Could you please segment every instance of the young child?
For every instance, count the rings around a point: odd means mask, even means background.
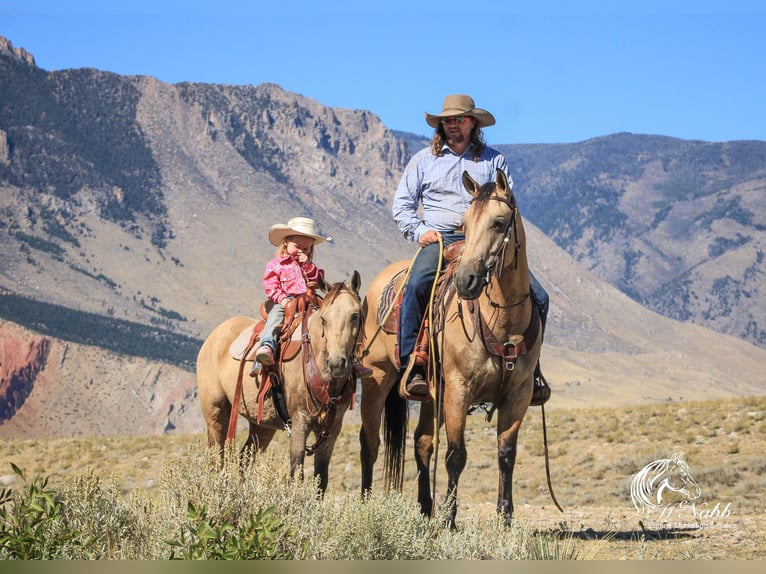
[[[260,365],[274,365],[278,340],[285,314],[285,307],[290,299],[307,292],[309,283],[317,281],[320,276],[324,278],[324,271],[313,264],[314,246],[327,240],[317,234],[317,226],[315,220],[305,217],[293,217],[285,224],[275,224],[270,227],[268,237],[270,243],[278,248],[277,253],[266,265],[263,276],[263,286],[267,297],[273,304],[266,321],[261,338],[261,343],[257,351],[251,375],[255,375]]]
[[[270,227],[268,237],[271,244],[278,247],[277,254],[266,264],[263,276],[263,285],[267,298],[274,303],[268,315],[261,337],[261,343],[256,352],[255,360],[250,375],[255,376],[261,365],[274,365],[278,341],[285,315],[285,307],[290,299],[307,292],[309,284],[324,276],[324,271],[313,264],[314,246],[328,239],[318,235],[316,221],[306,217],[293,217],[285,224],[276,224]],[[357,376],[369,376],[372,371],[355,362],[354,368]]]

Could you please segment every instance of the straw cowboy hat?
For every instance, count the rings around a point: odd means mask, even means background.
[[[441,114],[433,114],[425,113],[426,121],[430,127],[437,128],[441,119],[445,117],[458,116],[471,116],[477,119],[479,128],[491,126],[495,124],[495,119],[492,114],[485,110],[476,108],[473,98],[467,95],[456,94],[446,96],[443,103],[443,108]]]
[[[305,217],[294,217],[289,220],[286,225],[282,224],[276,224],[271,226],[269,230],[268,237],[271,244],[275,246],[280,246],[286,237],[296,235],[312,238],[316,244],[321,243],[329,239],[318,234],[317,224],[313,219]]]

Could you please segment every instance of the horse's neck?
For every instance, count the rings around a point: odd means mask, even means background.
[[[480,306],[482,314],[490,319],[490,327],[496,332],[504,331],[515,333],[525,329],[529,325],[531,309],[530,281],[526,254],[523,248],[516,254],[517,260],[509,257],[499,279],[497,273],[493,275],[484,295],[480,299]]]

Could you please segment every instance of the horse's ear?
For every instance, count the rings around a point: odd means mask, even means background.
[[[465,188],[467,192],[471,195],[475,197],[477,194],[480,188],[479,184],[472,178],[468,171],[464,171],[462,177],[462,181]]]
[[[510,187],[506,173],[502,170],[498,168],[496,171],[497,178],[496,179],[496,190],[501,196],[505,197],[508,203],[511,207],[515,207],[515,198]]]
[[[352,276],[350,285],[354,292],[358,294],[361,284],[361,277],[358,271],[354,269]]]
[[[319,289],[326,293],[330,290],[331,286],[322,275],[320,275],[317,282]]]

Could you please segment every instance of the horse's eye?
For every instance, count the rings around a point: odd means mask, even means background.
[[[499,217],[494,220],[494,221],[492,226],[493,230],[497,231],[502,232],[504,233],[506,228],[506,222],[504,218]]]
[[[353,322],[357,323],[358,322],[360,321],[360,313],[353,313],[351,318]]]

